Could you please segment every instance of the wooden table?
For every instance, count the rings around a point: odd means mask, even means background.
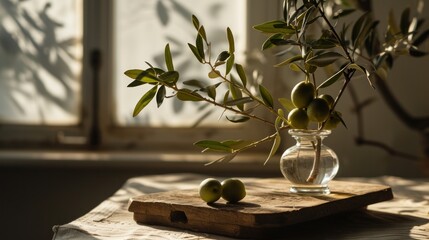
[[[347,179],[349,181],[372,183],[388,185],[393,188],[395,199],[377,204],[370,205],[367,210],[349,212],[296,225],[287,229],[281,239],[429,239],[429,180],[410,180],[394,177],[367,178]],[[175,174],[171,175],[148,176],[129,179],[113,196],[103,202],[89,213],[70,223],[54,227],[54,239],[231,239],[226,237],[159,226],[138,225],[133,219],[133,214],[127,211],[128,201],[132,197],[144,194],[173,190],[190,189],[196,189],[201,180],[208,176],[189,174]]]

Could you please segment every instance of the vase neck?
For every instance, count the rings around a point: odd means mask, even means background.
[[[330,131],[320,131],[302,130],[298,130],[292,129],[294,130],[289,130],[289,134],[296,140],[298,146],[299,145],[314,145],[318,143],[322,144],[324,138],[328,136],[330,133]]]

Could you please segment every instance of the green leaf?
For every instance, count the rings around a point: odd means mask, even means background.
[[[133,81],[129,84],[128,83],[127,87],[134,87],[139,86],[144,84],[146,83],[139,80],[135,80]]]
[[[228,152],[232,152],[233,149],[230,147],[220,142],[211,140],[200,140],[202,141],[195,142],[194,145],[202,148],[207,149],[218,151]]]
[[[202,101],[204,98],[200,95],[194,91],[193,91],[189,89],[180,89],[177,93],[177,98],[182,101]]]
[[[341,115],[341,113],[337,111],[334,111],[332,114],[333,117],[339,119],[344,127],[347,129],[347,126]]]
[[[325,52],[327,53],[322,53],[314,56],[305,61],[307,62],[305,63],[315,66],[320,67],[324,67],[329,65],[341,58],[344,58],[344,56],[339,53],[335,52]]]
[[[408,33],[410,22],[410,8],[405,8],[407,9],[404,9],[401,15],[400,23],[400,27],[402,34],[407,35]]]
[[[164,73],[160,75],[159,74],[159,79],[163,81],[163,82],[170,83],[176,83],[178,81],[179,77],[179,72],[175,71],[169,71]]]
[[[270,36],[270,37],[266,39],[262,45],[262,50],[265,50],[274,46],[276,45],[271,42],[275,39],[283,39],[284,34],[278,33],[276,34],[274,34]]]
[[[129,76],[129,77],[141,82],[146,83],[158,83],[159,81],[159,79],[151,73],[148,71],[140,70],[136,70],[132,69],[134,70],[127,70],[125,73],[125,75]]]
[[[165,61],[168,71],[174,71],[174,69],[172,57],[169,45],[168,43],[165,47]]]
[[[206,32],[204,26],[201,26],[199,30],[198,29],[198,34],[203,38],[206,43],[207,43],[207,39]]]
[[[245,87],[247,83],[247,79],[243,66],[239,64],[235,64],[236,71],[239,76],[240,79],[244,87]]]
[[[216,61],[214,65],[214,69],[215,68],[219,66],[223,65],[226,63],[223,61]]]
[[[389,33],[393,36],[400,32],[400,29],[397,24],[395,18],[393,10],[390,10],[388,20],[388,33]]]
[[[136,79],[137,77],[138,76],[143,72],[145,71],[138,69],[130,69],[132,70],[128,70],[124,72],[124,74],[132,79]]]
[[[216,87],[218,86],[214,85],[211,85],[205,88],[206,92],[207,90],[207,95],[214,100],[216,99]]]
[[[192,80],[187,80],[182,83],[189,86],[193,86],[199,88],[203,88],[205,87],[201,81],[196,79],[190,79]]]
[[[429,37],[429,29],[428,29],[425,31],[416,38],[413,43],[414,46],[418,46],[422,43],[426,41]]]
[[[208,166],[215,163],[222,162],[228,163],[230,161],[235,158],[235,157],[238,153],[239,152],[235,152],[228,154],[214,161],[210,162],[204,165],[207,166]]]
[[[216,60],[216,62],[221,61],[225,61],[230,55],[231,54],[227,51],[222,51],[218,56]]]
[[[226,116],[227,120],[229,120],[231,122],[235,123],[239,123],[246,122],[246,121],[250,120],[250,118],[246,116],[238,116],[230,117]]]
[[[244,98],[240,98],[231,100],[225,102],[224,104],[228,106],[232,106],[248,103],[253,101],[253,99],[249,97],[242,97]]]
[[[317,39],[319,40],[312,41],[310,44],[313,49],[328,49],[333,48],[337,46],[337,43],[332,40],[328,39]]]
[[[297,72],[303,72],[304,74],[306,73],[304,69],[299,66],[299,65],[295,63],[291,63],[289,66],[290,69]]]
[[[409,54],[414,57],[422,57],[427,55],[429,53],[421,51],[415,48],[411,47],[409,50]]]
[[[192,22],[196,30],[198,31],[200,26],[200,23],[198,19],[195,15],[192,15]]]
[[[229,89],[231,93],[233,99],[238,99],[242,97],[242,93],[235,85],[230,83],[229,85]]]
[[[232,69],[232,68],[234,64],[235,59],[235,55],[234,54],[230,54],[232,55],[228,58],[226,66],[226,75],[229,74]]]
[[[260,85],[259,86],[259,90],[263,100],[266,105],[272,108],[273,108],[273,99],[270,93],[264,86]]]
[[[266,164],[277,151],[279,147],[281,142],[281,138],[279,133],[277,131],[277,133],[274,139],[272,147],[268,156],[264,163],[265,166]]]
[[[368,14],[369,13],[364,13],[355,23],[352,30],[352,42],[354,45],[355,46],[356,41],[362,30],[362,27],[366,21]]]
[[[230,90],[229,90],[225,91],[225,93],[223,99],[223,100],[224,105],[227,101],[228,103],[229,98]]]
[[[370,74],[366,69],[366,68],[361,65],[356,64],[354,63],[355,64],[350,64],[349,67],[350,68],[357,70],[363,73],[366,77],[370,85],[373,89],[375,89],[374,85],[372,83],[370,78]]]
[[[277,109],[278,118],[279,116],[281,121],[279,122],[283,121],[285,123],[289,122],[288,121],[285,116],[283,109],[279,108],[280,109]],[[276,126],[280,126],[281,128],[281,124],[277,125],[277,118],[276,121]]]
[[[252,141],[246,140],[225,140],[227,141],[222,141],[221,143],[230,147],[235,150],[240,149],[244,147],[246,147],[253,143]]]
[[[196,40],[196,47],[198,51],[198,52],[202,59],[206,58],[205,57],[204,48],[202,36],[199,34],[198,33]]]
[[[279,98],[278,100],[281,105],[289,112],[293,110],[295,108],[296,108],[290,99],[284,98]]]
[[[203,59],[200,55],[197,48],[193,45],[189,43],[188,44],[189,48],[190,48],[194,55],[198,60],[199,61],[202,63],[203,63]]]
[[[165,86],[160,86],[158,90],[156,95],[157,107],[159,108],[162,104],[165,98],[166,93],[166,89]]]
[[[292,57],[288,59],[287,59],[282,62],[279,63],[273,66],[278,67],[279,67],[289,64],[293,62],[298,61],[303,59],[301,55],[297,55]]]
[[[265,33],[277,33],[292,34],[296,33],[296,30],[292,27],[287,25],[287,23],[283,21],[278,20],[274,20],[274,21],[265,22],[261,24],[259,24],[253,27],[255,29]]]
[[[231,30],[228,26],[227,31],[227,37],[229,45],[229,53],[232,54],[235,52],[235,47],[234,38]]]
[[[154,97],[157,91],[158,86],[155,86],[152,88],[147,92],[143,95],[136,105],[133,112],[133,117],[137,116],[150,102]]]
[[[209,72],[208,75],[209,78],[213,79],[217,78],[221,76],[221,73],[217,70],[213,70]]]
[[[272,44],[276,46],[291,45],[298,45],[296,46],[300,45],[297,41],[288,39],[272,39],[270,40]]]
[[[345,66],[339,70],[334,74],[317,87],[317,89],[322,88],[323,88],[327,87],[331,85],[340,79],[344,70],[348,68],[348,65]]]
[[[298,35],[298,39],[300,39],[302,35],[306,32],[307,24],[308,26],[308,21],[310,17],[315,9],[314,6],[312,6],[306,10],[304,14],[305,14],[302,21],[301,28],[301,29]]]

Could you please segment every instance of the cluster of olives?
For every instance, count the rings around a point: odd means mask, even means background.
[[[331,108],[333,107],[334,101],[333,97],[327,94],[322,94],[316,97],[316,90],[314,84],[310,82],[306,81],[302,81],[295,85],[291,93],[291,100],[295,107],[288,115],[288,121],[290,126],[295,129],[307,129],[310,122],[321,123],[326,122],[324,125],[324,129],[332,129],[336,127],[340,121],[338,116],[340,112],[335,112],[331,113]]]
[[[220,199],[221,197],[225,200],[230,203],[235,203],[243,199],[246,195],[246,191],[244,183],[240,180],[236,178],[230,178],[225,180],[221,182],[216,179],[212,178],[207,178],[200,183],[199,190],[199,194],[202,200],[208,203],[213,203]]]

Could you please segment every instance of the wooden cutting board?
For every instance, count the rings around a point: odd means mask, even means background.
[[[259,179],[245,182],[247,195],[241,202],[233,204],[228,203],[221,199],[212,204],[207,204],[199,198],[198,189],[163,192],[140,196],[130,199],[128,210],[134,213],[134,219],[138,224],[160,225],[195,231],[242,238],[263,238],[280,231],[284,231],[287,226],[317,219],[338,213],[362,208],[371,204],[392,199],[393,195],[390,187],[381,185],[354,182],[332,181],[329,186],[331,191],[330,195],[301,195],[288,193],[290,183],[284,179]]]

